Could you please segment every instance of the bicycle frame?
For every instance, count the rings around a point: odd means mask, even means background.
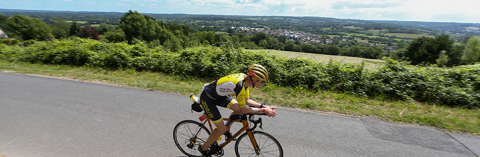
[[[230,138],[222,144],[218,145],[218,141],[215,141],[215,142],[219,147],[223,148],[236,138],[238,136],[245,131],[248,135],[253,146],[257,155],[259,155],[259,149],[258,144],[255,138],[252,133],[253,129],[251,129],[248,123],[248,118],[247,120],[246,116],[242,116],[242,120],[233,120],[233,121],[229,118],[224,118],[223,120],[229,122],[227,121],[231,121],[233,123],[228,127],[227,127],[230,131],[230,128],[233,124],[235,122],[242,122],[243,126],[240,130],[239,130]],[[201,130],[207,123],[208,122],[211,132],[213,133],[214,130],[213,127],[211,120],[207,117],[205,121],[199,129],[195,135],[196,138],[198,134]],[[199,139],[202,140],[204,142],[206,142],[207,141],[203,139]],[[193,138],[192,141],[189,141],[193,143]]]

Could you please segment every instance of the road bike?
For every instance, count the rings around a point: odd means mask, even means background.
[[[258,114],[253,114],[233,115],[229,118],[224,118],[224,122],[239,122],[243,124],[243,127],[238,130],[233,136],[227,137],[225,142],[221,144],[217,141],[212,144],[210,148],[211,154],[217,156],[223,156],[224,152],[223,148],[231,142],[236,140],[235,149],[236,156],[266,156],[283,157],[283,150],[281,144],[271,135],[262,131],[256,131],[257,125],[262,129],[262,121],[261,117],[255,120],[255,115],[267,115],[264,113],[260,113]],[[201,157],[202,155],[198,149],[199,145],[203,145],[206,141],[213,130],[214,130],[212,121],[204,114],[199,118],[200,122],[193,120],[183,120],[176,125],[173,132],[173,137],[176,145],[182,153],[190,157]],[[193,96],[189,96],[193,102],[192,106],[200,105],[198,101],[198,97]],[[250,127],[249,122],[253,123],[253,127]],[[230,130],[232,124],[226,127]],[[209,129],[206,127],[208,123]],[[202,110],[195,110],[198,112]]]

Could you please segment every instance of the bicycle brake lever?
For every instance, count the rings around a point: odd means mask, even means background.
[[[260,116],[258,121],[260,124],[259,129],[260,127],[263,131],[262,125],[263,125],[261,117]]]

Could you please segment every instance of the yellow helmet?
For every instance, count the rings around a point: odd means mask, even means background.
[[[250,76],[259,81],[267,81],[269,76],[268,71],[262,66],[257,64],[253,64],[249,66],[248,71],[248,76]]]

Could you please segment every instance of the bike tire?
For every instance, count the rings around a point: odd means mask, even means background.
[[[199,144],[203,145],[204,143],[205,142],[201,140],[205,140],[206,141],[211,133],[210,132],[205,126],[202,129],[201,129],[202,124],[196,121],[190,120],[186,120],[179,122],[175,127],[173,133],[173,137],[176,145],[181,152],[190,157],[201,157],[202,155],[198,150]],[[192,145],[189,141],[194,138],[195,138],[194,143]],[[200,129],[202,130],[198,134],[196,138],[195,135]]]
[[[238,139],[236,142],[235,147],[235,152],[237,156],[237,157],[244,156],[264,156],[279,157],[283,157],[283,150],[281,144],[271,135],[267,133],[260,131],[252,131],[252,133],[256,140],[260,151],[260,155],[256,155],[256,153],[247,133],[242,134]]]

